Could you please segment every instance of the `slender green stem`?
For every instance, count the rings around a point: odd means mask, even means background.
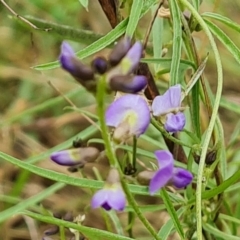
[[[189,148],[191,149],[194,147],[191,145],[189,145],[174,137],[170,134],[162,127],[159,124],[153,117],[151,120],[152,125],[162,133],[165,137],[169,139],[173,142],[175,143]]]
[[[105,144],[106,154],[109,160],[110,165],[113,167],[117,168],[120,176],[121,182],[122,187],[125,193],[130,204],[138,217],[152,236],[157,240],[162,240],[158,236],[154,229],[149,222],[144,216],[140,210],[126,182],[123,174],[111,145],[111,142],[109,136],[107,127],[105,123],[105,103],[104,105],[106,86],[106,81],[105,77],[101,77],[98,82],[96,100],[97,98],[97,109],[99,118],[99,122],[101,129],[102,136]]]
[[[133,145],[132,160],[132,164],[134,171],[136,168],[136,160],[137,146],[137,139],[134,135],[133,140]]]
[[[60,239],[62,240],[66,240],[65,233],[65,231],[64,226],[60,226],[59,228],[60,232]]]
[[[198,240],[202,240],[203,239],[202,232],[202,207],[201,203],[202,195],[202,181],[205,162],[208,147],[217,117],[218,110],[220,102],[222,91],[223,79],[222,66],[219,53],[215,42],[211,32],[206,24],[202,18],[192,5],[186,0],[177,0],[181,3],[187,8],[189,9],[189,10],[205,32],[209,40],[215,57],[217,69],[218,82],[217,86],[217,90],[214,104],[212,114],[203,144],[203,146],[199,164],[197,183],[196,198],[196,206],[197,228],[197,238]]]
[[[101,77],[98,82],[96,99],[97,101],[97,110],[99,119],[99,123],[101,131],[102,137],[104,141],[106,152],[109,162],[112,167],[117,167],[117,160],[115,155],[112,149],[112,147],[109,136],[108,129],[105,123],[105,110],[104,97],[106,89],[106,84],[105,77]]]
[[[121,178],[121,183],[124,191],[128,199],[128,201],[131,206],[137,215],[138,217],[152,236],[153,236],[155,240],[161,240],[161,239],[157,234],[149,222],[144,216],[134,198],[128,187],[127,183],[126,183],[124,178]]]

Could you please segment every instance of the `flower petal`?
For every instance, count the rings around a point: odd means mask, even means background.
[[[192,173],[187,170],[180,168],[174,168],[174,173],[172,179],[172,183],[178,188],[183,188],[185,187],[192,182],[193,178],[193,177]]]
[[[179,112],[176,114],[171,113],[167,114],[167,116],[166,121],[164,126],[167,131],[172,133],[180,131],[184,128],[186,121],[186,119],[184,113],[180,112]]]
[[[145,132],[149,124],[150,120],[150,113],[149,108],[145,100],[139,95],[128,94],[119,98],[110,105],[107,110],[105,116],[107,126],[116,127],[121,126],[119,125],[124,122],[128,123],[129,135],[134,135],[138,137],[141,134]]]
[[[170,103],[172,108],[176,108],[180,107],[181,103],[181,86],[182,85],[179,84],[175,85],[169,88],[168,92],[169,92]]]
[[[124,66],[126,66],[128,65],[128,70],[126,69],[124,69],[124,73],[126,70],[126,74],[128,74],[135,70],[135,69],[139,63],[140,59],[142,55],[142,46],[141,42],[137,41],[139,42],[135,42],[135,43],[130,49],[127,53],[125,57],[123,59],[120,64]],[[128,64],[125,64],[125,62],[128,63]]]
[[[91,203],[91,207],[93,208],[97,208],[102,206],[106,203],[108,199],[109,193],[110,190],[108,189],[104,189],[104,188],[96,192],[92,198]],[[110,209],[105,209],[108,210]]]
[[[118,42],[111,52],[108,59],[111,66],[116,66],[122,59],[127,53],[131,46],[131,39],[128,37],[124,37]]]
[[[120,187],[116,190],[113,190],[110,194],[109,192],[108,201],[109,206],[111,206],[111,208],[116,209],[114,210],[120,211],[124,210],[126,204],[126,200],[125,195],[121,188]]]
[[[170,87],[163,95],[155,97],[152,104],[152,108],[153,114],[154,116],[158,116],[166,114],[171,111],[175,109],[180,107],[181,103],[181,87],[178,83],[177,85]]]
[[[155,174],[151,180],[150,183],[149,187],[149,191],[151,195],[163,187],[171,180],[173,173],[174,167],[172,154],[168,151],[162,150],[160,150],[155,152],[155,155],[158,161],[159,166],[159,170],[157,170]]]

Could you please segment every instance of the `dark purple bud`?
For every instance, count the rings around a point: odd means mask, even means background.
[[[122,59],[127,53],[131,46],[131,39],[128,37],[124,37],[124,38],[120,40],[111,52],[108,59],[111,66],[116,66]]]
[[[95,58],[92,62],[92,66],[95,72],[100,73],[98,74],[103,74],[107,71],[108,65],[107,60],[105,58],[101,57],[99,57]]]
[[[205,161],[207,165],[211,165],[216,159],[216,150],[211,150],[213,151],[209,151],[207,154],[206,159]]]
[[[111,78],[109,83],[111,90],[115,91],[119,91],[127,93],[134,93],[138,92],[142,90],[146,87],[147,83],[147,79],[145,76],[141,75],[130,76],[126,75],[116,75]]]
[[[69,44],[65,42],[63,42],[61,48],[61,53],[59,57],[59,58],[62,68],[69,72],[72,75],[78,79],[83,80],[92,80],[94,77],[94,73],[92,69],[88,66],[84,65],[75,55],[74,51],[73,50]]]

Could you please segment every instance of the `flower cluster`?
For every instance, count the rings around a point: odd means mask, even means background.
[[[146,131],[150,123],[151,115],[161,121],[167,132],[174,133],[183,130],[186,121],[181,104],[181,87],[179,84],[172,86],[162,95],[155,98],[150,106],[146,98],[140,92],[146,87],[147,81],[146,77],[132,74],[138,65],[142,54],[142,46],[139,41],[132,45],[130,39],[125,37],[118,43],[108,57],[108,60],[102,57],[95,58],[92,62],[90,66],[83,64],[75,55],[72,49],[67,43],[63,43],[60,58],[61,65],[66,70],[89,91],[96,92],[97,79],[100,75],[104,75],[108,88],[112,90],[124,92],[120,97],[116,97],[114,102],[110,104],[105,113],[105,121],[107,126],[113,129],[112,140],[114,143],[121,144],[126,142],[129,138],[133,137],[137,138]],[[160,189],[168,184],[172,184],[177,188],[184,188],[193,181],[193,175],[188,171],[181,168],[174,167],[174,160],[172,155],[169,151],[163,150],[157,150],[155,154],[159,167],[157,171],[148,172],[149,180],[149,191],[151,195],[155,193]],[[92,208],[102,207],[106,210],[114,209],[120,211],[124,209],[126,204],[125,195],[120,182],[118,169],[112,168],[110,171],[103,189],[96,192],[92,199],[91,204]],[[68,166],[78,166],[83,167],[86,163],[95,161],[99,157],[100,153],[96,148],[90,147],[82,147],[58,152],[51,154],[51,159],[58,164]]]
[[[97,57],[91,62],[91,66],[86,65],[81,62],[76,56],[72,48],[67,42],[63,42],[61,48],[61,53],[59,58],[62,68],[69,72],[77,81],[89,91],[94,92],[96,91],[97,80],[99,76],[105,74],[106,79],[107,83],[109,89],[115,91],[121,91],[127,93],[135,93],[140,91],[145,88],[147,84],[147,80],[145,76],[139,75],[134,75],[133,72],[138,65],[142,52],[142,46],[140,42],[137,42],[133,45],[131,45],[131,41],[129,37],[125,37],[118,43],[110,54],[108,60],[103,57]]]

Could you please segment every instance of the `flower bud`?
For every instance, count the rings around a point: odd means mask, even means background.
[[[52,153],[50,157],[53,161],[60,165],[67,166],[71,166],[84,164],[88,162],[94,162],[98,157],[100,153],[99,150],[93,147],[88,147],[84,148],[78,148],[56,152]]]
[[[92,62],[92,67],[94,70],[96,72],[100,74],[104,74],[107,70],[108,66],[107,60],[105,58],[101,57],[99,57],[95,58]]]
[[[147,79],[145,76],[139,75],[134,76],[124,75],[115,75],[117,76],[113,76],[110,80],[109,85],[112,91],[119,91],[127,93],[135,93],[140,91],[146,87],[147,83]]]
[[[128,37],[124,37],[124,38],[120,40],[111,52],[108,59],[111,66],[116,66],[122,59],[127,53],[131,46],[131,39]]]
[[[78,81],[82,80],[86,81],[87,80],[91,80],[94,78],[94,74],[92,69],[89,67],[85,65],[77,58],[76,58],[75,54],[73,50],[69,44],[65,42],[63,42],[61,48],[61,53],[59,57],[60,62],[62,67],[63,68],[76,78]]]

